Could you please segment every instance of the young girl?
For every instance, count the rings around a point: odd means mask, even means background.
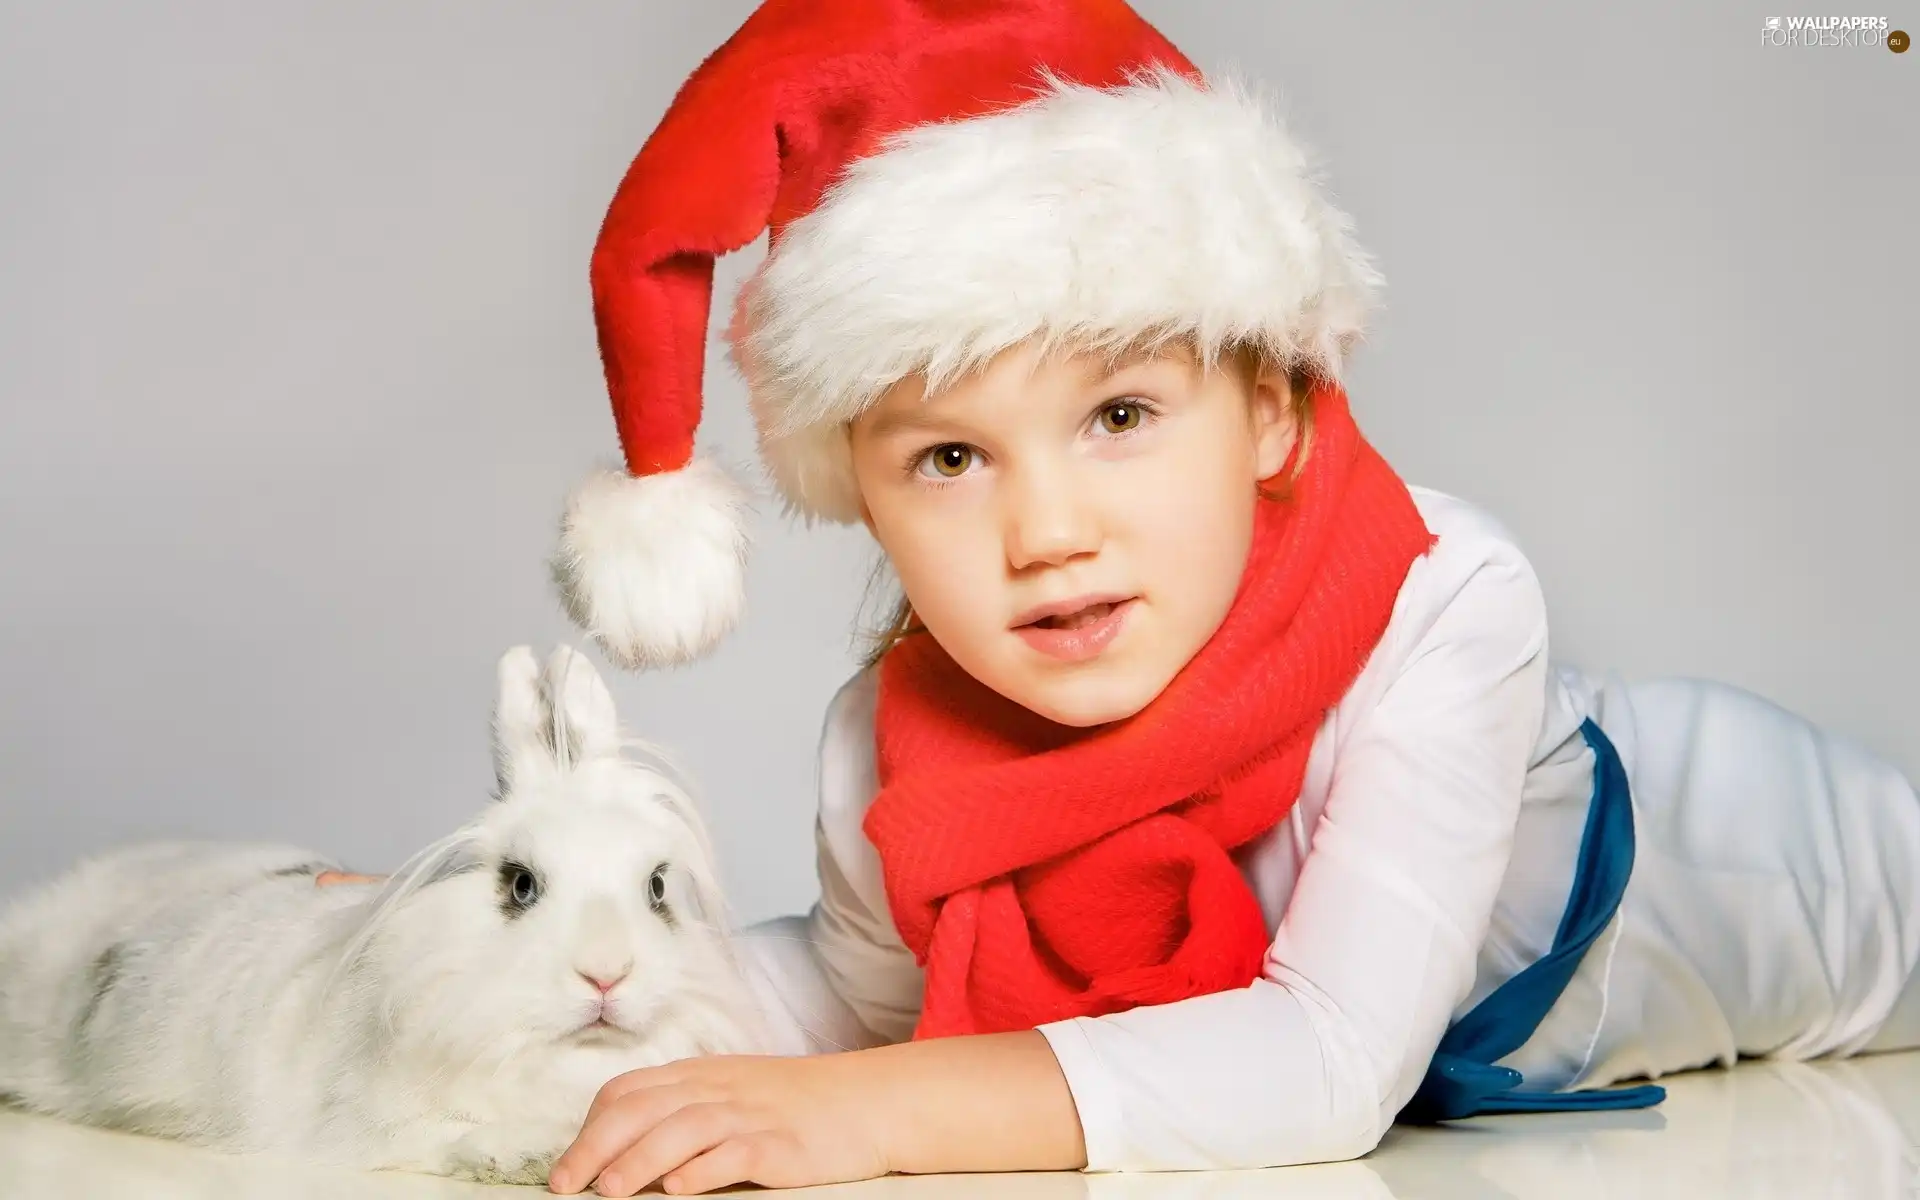
[[[786,1054],[679,1062],[612,1080],[551,1179],[555,1192],[805,1185],[902,1171],[1238,1169],[1364,1156],[1392,1123],[1531,1109],[1655,1104],[1659,1087],[1615,1085],[1758,1054],[1800,1059],[1920,1044],[1920,798],[1893,767],[1757,698],[1705,682],[1622,683],[1553,664],[1539,582],[1501,525],[1461,500],[1405,486],[1357,430],[1341,380],[1380,280],[1286,131],[1238,89],[1209,83],[1119,0],[771,0],[691,78],[617,192],[594,259],[595,310],[627,470],[595,479],[573,498],[556,567],[571,613],[631,667],[691,660],[735,624],[743,585],[742,491],[693,451],[713,259],[772,229],[767,260],[741,294],[730,333],[775,485],[794,511],[871,529],[908,602],[882,649],[832,702],[821,751],[817,906],[748,931]]]

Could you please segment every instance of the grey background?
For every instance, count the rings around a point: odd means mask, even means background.
[[[542,571],[565,490],[616,449],[592,336],[585,264],[605,202],[680,81],[749,11],[747,0],[493,0],[3,3],[0,30],[0,898],[109,842],[160,835],[293,838],[383,870],[484,802],[493,660],[511,644],[574,640]],[[1362,422],[1407,477],[1489,505],[1528,546],[1550,593],[1557,655],[1592,667],[1724,677],[1833,725],[1920,773],[1920,473],[1915,473],[1920,177],[1911,150],[1920,102],[1920,53],[1762,47],[1762,8],[1739,5],[1139,3],[1206,68],[1230,67],[1275,88],[1388,274],[1387,308],[1353,375]],[[678,750],[696,772],[741,917],[800,910],[812,897],[813,758],[823,704],[846,675],[875,553],[862,532],[788,526],[767,505],[751,570],[748,624],[697,668],[611,681],[630,725]],[[714,350],[702,444],[739,464],[753,453],[742,389]],[[722,263],[722,304],[759,252]]]

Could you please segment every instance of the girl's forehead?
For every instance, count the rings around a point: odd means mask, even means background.
[[[958,394],[965,395],[983,387],[1095,386],[1113,377],[1138,368],[1169,365],[1190,371],[1200,366],[1200,355],[1184,338],[1151,342],[1136,340],[1117,346],[1066,344],[1049,347],[1030,342],[1018,344],[935,381],[924,368],[902,378],[885,391],[869,411],[927,406]]]

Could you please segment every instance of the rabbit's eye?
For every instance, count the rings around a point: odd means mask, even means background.
[[[518,863],[507,862],[502,864],[499,872],[501,905],[507,916],[515,916],[529,908],[540,898],[541,886],[538,878],[530,868]]]
[[[649,880],[649,899],[652,906],[658,910],[664,908],[666,897],[666,880],[667,864],[660,864],[652,873]]]

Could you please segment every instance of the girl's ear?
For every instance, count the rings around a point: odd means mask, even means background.
[[[1297,424],[1294,417],[1294,398],[1289,377],[1285,371],[1263,368],[1254,379],[1249,406],[1254,438],[1256,481],[1270,479],[1284,468],[1297,436]]]

